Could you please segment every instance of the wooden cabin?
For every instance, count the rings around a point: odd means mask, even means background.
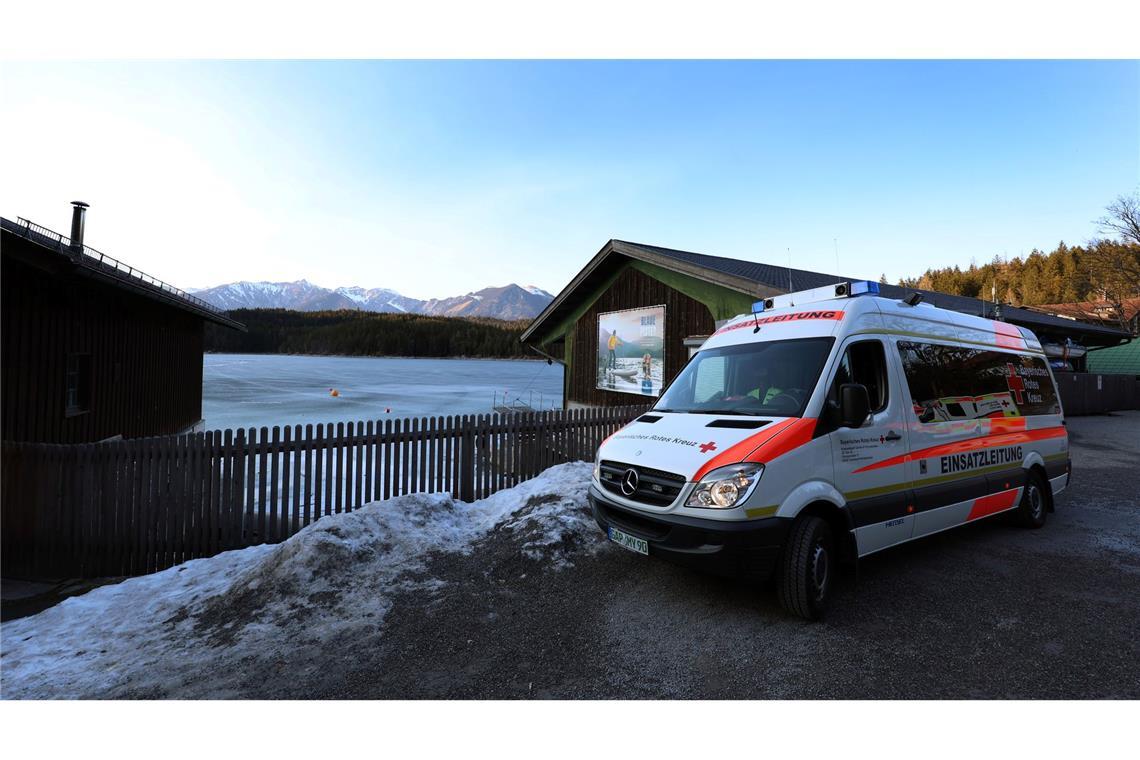
[[[85,204],[75,202],[70,239],[23,219],[0,218],[0,439],[15,442],[82,443],[111,439],[179,433],[194,430],[202,421],[203,329],[207,320],[239,331],[246,329],[213,306],[82,244]]]
[[[652,403],[718,324],[739,314],[750,313],[753,302],[770,296],[864,278],[834,275],[762,263],[701,254],[611,239],[528,327],[521,340],[541,354],[564,364],[564,407],[569,408]],[[1078,343],[1087,347],[1114,346],[1128,338],[1127,333],[1105,325],[1095,325],[976,299],[883,284],[880,291],[885,297],[902,298],[919,291],[927,304],[1009,322],[1032,329],[1044,341]],[[612,337],[617,339],[612,349],[608,346]]]

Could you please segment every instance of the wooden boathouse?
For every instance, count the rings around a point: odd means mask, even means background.
[[[208,321],[243,331],[244,327],[204,301],[83,244],[86,203],[75,202],[70,238],[21,218],[14,221],[0,217],[0,421],[2,441],[71,444],[193,431],[202,419],[203,325]]]

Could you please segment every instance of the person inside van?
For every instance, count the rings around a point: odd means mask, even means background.
[[[790,385],[790,370],[787,366],[777,365],[769,370],[767,374],[767,383],[760,398],[765,406],[770,405],[776,397],[786,394],[786,390]]]
[[[758,358],[746,363],[742,363],[738,385],[742,391],[739,398],[750,397],[759,401],[761,405],[768,405],[773,398],[784,393],[783,389],[786,385],[781,376],[786,374],[786,370],[771,368],[762,360]],[[781,377],[781,383],[774,382],[777,377]]]

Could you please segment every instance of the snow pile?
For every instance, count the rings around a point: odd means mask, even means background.
[[[600,545],[597,541],[599,530],[588,509],[577,508],[576,496],[559,496],[551,494],[529,498],[524,507],[503,524],[502,529],[508,532],[520,546],[521,553],[530,559],[542,562],[556,569],[563,569],[574,566],[570,558],[575,554],[596,550]]]
[[[479,540],[493,533],[508,536],[523,556],[557,569],[569,566],[574,552],[592,551],[601,543],[585,499],[590,464],[574,463],[553,467],[534,479],[475,503],[458,502],[445,494],[409,495],[371,504],[351,513],[325,517],[283,543],[233,551],[92,591],[33,616],[0,626],[0,693],[4,698],[227,696],[253,674],[290,662],[317,671],[321,656],[338,644],[350,657],[352,648],[380,636],[394,593],[412,590],[429,594],[447,587],[447,580],[425,577],[426,560],[435,551],[471,553]]]

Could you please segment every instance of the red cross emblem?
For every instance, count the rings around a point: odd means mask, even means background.
[[[710,451],[716,451],[717,447],[714,441],[710,441],[699,446],[701,453],[706,453]]]
[[[1007,363],[1007,376],[1006,380],[1008,389],[1015,394],[1016,402],[1019,404],[1023,403],[1023,398],[1024,384],[1022,378],[1016,372],[1014,365],[1011,363]]]

